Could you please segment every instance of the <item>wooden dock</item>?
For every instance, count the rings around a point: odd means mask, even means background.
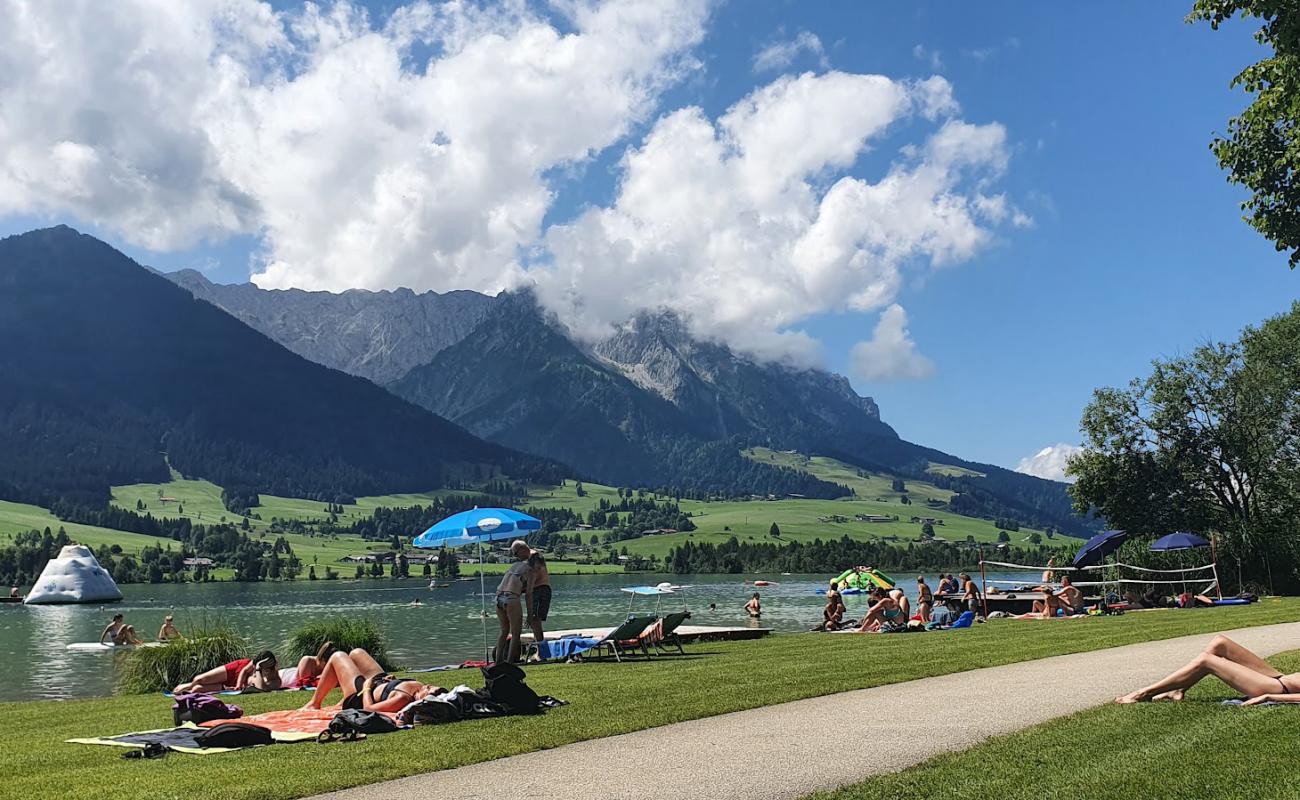
[[[684,642],[697,641],[725,641],[744,640],[761,638],[773,632],[771,628],[704,626],[683,624],[676,629],[676,633]],[[544,632],[545,639],[552,640],[576,636],[599,639],[609,632],[613,626],[599,628],[586,628],[550,631]],[[532,634],[525,629],[520,641],[528,643],[533,641]]]

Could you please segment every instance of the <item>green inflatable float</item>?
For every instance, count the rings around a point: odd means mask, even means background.
[[[856,567],[846,570],[837,577],[833,579],[843,588],[863,590],[870,590],[875,588],[894,589],[895,581],[890,577],[877,569],[864,567]]]

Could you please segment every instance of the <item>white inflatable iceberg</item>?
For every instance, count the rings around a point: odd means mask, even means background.
[[[93,554],[86,546],[70,545],[62,548],[58,557],[47,562],[42,572],[25,599],[25,604],[56,604],[101,602],[121,600],[123,596],[110,574],[100,566]]]

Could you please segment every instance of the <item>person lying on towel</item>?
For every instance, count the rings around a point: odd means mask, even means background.
[[[1244,705],[1253,705],[1266,702],[1300,703],[1300,673],[1284,674],[1251,651],[1222,635],[1216,635],[1205,650],[1181,668],[1153,684],[1117,698],[1115,702],[1125,704],[1162,700],[1179,701],[1183,699],[1186,690],[1208,676],[1214,676],[1249,698]]]
[[[395,678],[388,675],[374,658],[365,649],[357,648],[347,653],[339,651],[332,654],[319,678],[312,700],[303,709],[321,709],[325,699],[335,687],[341,688],[343,695],[340,707],[369,711],[396,712],[415,701],[445,693],[447,689],[427,685],[415,680]]]
[[[251,659],[238,659],[197,675],[189,682],[178,685],[173,690],[173,694],[198,693],[213,693],[225,690],[242,691],[246,689],[261,691],[273,691],[282,687],[276,656],[271,651],[262,651]]]

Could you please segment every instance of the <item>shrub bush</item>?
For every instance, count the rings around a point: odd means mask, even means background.
[[[139,648],[127,654],[118,669],[115,684],[115,692],[119,694],[142,694],[160,691],[166,691],[202,672],[249,655],[249,643],[226,625],[193,629],[187,638],[172,641],[164,646]]]
[[[281,648],[282,659],[285,665],[293,665],[302,655],[315,655],[325,641],[332,642],[336,649],[346,652],[359,647],[368,651],[385,670],[397,669],[389,658],[383,633],[375,623],[367,619],[336,617],[307,624],[300,628],[287,639]]]

